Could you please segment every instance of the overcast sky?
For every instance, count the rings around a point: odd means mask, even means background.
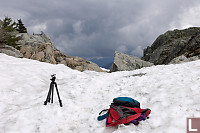
[[[28,30],[30,34],[34,33],[39,33],[42,31],[49,35],[55,46],[63,52],[71,56],[78,56],[86,58],[97,57],[112,57],[115,50],[141,57],[143,54],[143,49],[152,44],[153,42],[159,35],[164,33],[168,30],[172,30],[176,28],[181,29],[193,26],[200,26],[200,0],[0,0],[0,19],[3,19],[6,15],[16,20],[21,18]]]

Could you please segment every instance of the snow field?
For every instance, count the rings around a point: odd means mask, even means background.
[[[88,71],[80,72],[69,68],[63,65],[54,65],[26,59],[22,59],[11,57],[0,53],[0,68],[1,72],[0,81],[0,133],[58,133],[112,133],[110,132],[119,133],[175,133],[186,132],[186,117],[200,117],[200,105],[199,101],[200,97],[199,93],[200,89],[200,60],[182,64],[172,65],[163,65],[140,69],[140,70],[109,73],[102,73]],[[132,124],[128,126],[122,125],[106,128],[105,125],[105,120],[99,122],[97,119],[98,113],[102,110],[108,108],[113,98],[118,97],[119,96],[128,96],[138,100],[141,104],[141,109],[150,108],[152,111],[149,119],[143,121],[137,126]],[[51,75],[56,73],[58,88],[63,105],[62,109],[59,105],[56,92],[54,90],[54,104],[47,103],[47,107],[43,105],[47,95],[49,87]]]

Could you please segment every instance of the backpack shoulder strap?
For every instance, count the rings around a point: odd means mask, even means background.
[[[100,121],[104,120],[107,116],[108,114],[108,110],[110,109],[105,109],[100,112],[98,117],[97,118],[98,121]],[[101,115],[103,112],[107,112],[105,114]]]

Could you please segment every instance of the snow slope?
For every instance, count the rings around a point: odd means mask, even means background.
[[[200,117],[200,105],[199,101],[200,97],[199,93],[200,89],[200,60],[183,64],[173,65],[163,65],[140,69],[140,70],[109,73],[100,73],[87,71],[85,72],[80,72],[69,68],[63,65],[54,65],[26,59],[22,59],[11,57],[0,53],[0,133],[79,133],[77,132],[86,133],[144,133],[181,133],[186,132],[186,117]],[[105,125],[105,120],[100,122],[96,120],[99,112],[103,109],[108,108],[113,98],[120,96],[129,96],[141,102],[141,108],[150,108],[152,111],[148,120],[140,122],[138,126],[132,124],[127,126],[122,125],[106,128]],[[49,87],[50,81],[50,75],[56,73],[58,87],[63,104],[62,109],[59,105],[56,94],[54,94],[54,103],[44,106],[43,103],[45,101]]]

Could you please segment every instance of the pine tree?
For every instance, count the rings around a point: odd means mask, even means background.
[[[12,19],[8,17],[5,17],[3,21],[2,23],[1,21],[0,32],[1,32],[0,37],[0,43],[2,44],[6,44],[12,46],[16,46],[16,41],[20,40],[18,39],[20,38],[16,37],[15,32],[17,27],[17,23],[16,22],[12,22]]]
[[[7,31],[7,32],[11,32],[15,31],[17,27],[17,23],[16,22],[12,22],[12,19],[6,16],[3,21],[3,26],[1,27]]]
[[[18,19],[17,27],[17,31],[19,31],[19,33],[27,33],[27,29],[22,22],[22,20],[20,19]]]

